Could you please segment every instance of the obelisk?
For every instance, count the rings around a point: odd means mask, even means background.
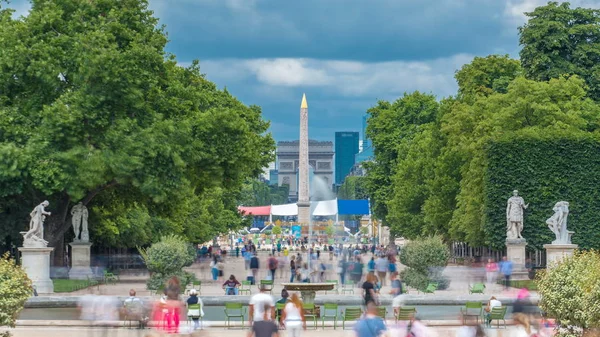
[[[299,152],[299,164],[298,175],[299,173],[298,199],[297,203],[298,209],[298,223],[302,225],[309,224],[310,216],[309,184],[309,159],[308,130],[308,107],[305,94],[303,94],[300,110],[300,129]]]

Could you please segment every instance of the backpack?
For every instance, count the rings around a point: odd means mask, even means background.
[[[272,259],[269,259],[268,266],[269,264],[269,269],[275,269],[277,268],[276,261],[274,258],[270,258]]]

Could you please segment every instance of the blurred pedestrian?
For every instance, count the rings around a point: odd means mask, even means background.
[[[271,311],[273,307],[272,304],[265,303],[261,309],[264,314],[263,319],[254,321],[251,326],[251,330],[247,334],[248,337],[278,337],[279,333],[278,326],[273,322],[272,318],[267,316],[267,313]]]
[[[293,283],[296,277],[296,265],[295,256],[292,255],[291,257],[290,264],[290,283]]]
[[[259,287],[260,292],[252,296],[249,303],[249,322],[251,326],[255,322],[266,320],[270,320],[270,319],[275,317],[274,301],[271,295],[267,294],[267,286],[262,283]],[[265,309],[268,305],[270,309],[266,312]]]
[[[381,283],[381,287],[385,286],[386,284],[385,280],[386,278],[387,271],[389,266],[388,260],[382,255],[378,256],[380,257],[375,261],[375,270],[376,268],[378,278]]]
[[[517,313],[513,315],[513,322],[515,326],[515,330],[511,336],[518,337],[529,337],[535,334],[535,330],[531,326],[529,316],[521,313]]]
[[[257,282],[258,278],[259,262],[256,252],[253,252],[251,257],[249,266],[252,272],[252,278],[253,276],[252,283],[252,284],[256,284],[254,283]]]
[[[376,304],[372,301],[369,301],[366,306],[367,309],[365,315],[355,324],[354,329],[357,337],[378,337],[384,334],[387,329],[385,323],[382,318],[378,316],[378,309]]]
[[[376,277],[374,274],[370,273],[366,275],[366,280],[362,285],[363,293],[363,297],[365,305],[366,305],[370,302],[378,303],[378,298],[376,292],[376,287],[375,285],[376,281]]]
[[[492,285],[496,282],[496,278],[498,271],[498,265],[492,259],[488,259],[488,263],[486,265],[486,277],[488,285]]]
[[[504,256],[502,262],[500,266],[500,271],[504,278],[505,291],[509,289],[510,285],[511,276],[513,271],[513,262],[509,260],[508,260],[506,256]]]
[[[268,259],[267,262],[268,267],[270,272],[270,276],[272,281],[275,281],[276,273],[278,266],[278,261],[273,254],[270,254]]]
[[[286,304],[282,313],[282,321],[288,332],[288,337],[300,337],[300,333],[301,329],[306,330],[306,321],[305,319],[303,305],[298,295],[294,293]]]

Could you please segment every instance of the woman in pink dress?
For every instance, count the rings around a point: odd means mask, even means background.
[[[486,265],[486,273],[487,283],[490,285],[494,284],[495,282],[498,271],[498,266],[492,259],[488,259],[488,263]]]

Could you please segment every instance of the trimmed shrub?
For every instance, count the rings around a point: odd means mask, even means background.
[[[600,254],[594,250],[585,252],[576,252],[574,256],[563,259],[560,263],[552,266],[548,270],[539,272],[537,278],[537,287],[540,294],[540,307],[548,316],[557,319],[557,337],[580,337],[587,330],[600,329]]]
[[[195,251],[192,246],[181,237],[173,235],[162,237],[160,241],[151,245],[148,249],[138,248],[143,258],[150,273],[150,277],[147,283],[148,289],[155,290],[159,289],[164,284],[166,280],[174,276],[178,278],[181,284],[188,284],[194,279],[194,275],[183,271],[183,268],[191,265],[195,259]]]
[[[400,252],[400,262],[407,267],[401,274],[402,280],[409,286],[419,289],[424,289],[428,283],[433,282],[438,283],[438,289],[443,290],[449,286],[449,280],[443,276],[444,269],[447,265],[450,256],[450,252],[448,248],[439,236],[432,237],[414,240],[407,243]]]
[[[0,327],[14,327],[16,319],[20,311],[24,308],[24,304],[28,298],[32,295],[32,284],[26,273],[20,266],[16,265],[15,261],[9,258],[8,253],[0,258]],[[11,335],[9,331],[0,331],[0,336],[7,337]]]

